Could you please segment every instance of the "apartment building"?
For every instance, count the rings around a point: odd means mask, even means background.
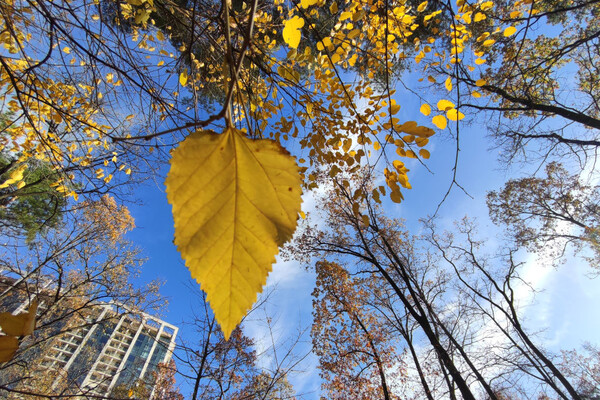
[[[88,396],[109,396],[118,387],[130,388],[140,384],[146,385],[148,393],[152,393],[158,365],[170,361],[173,352],[178,328],[160,319],[144,313],[134,313],[117,304],[94,304],[84,308],[72,317],[78,321],[71,324],[68,318],[60,323],[45,345],[25,353],[23,357],[30,362],[34,359],[37,371],[47,371],[46,389],[54,393]],[[26,309],[28,301],[21,303],[18,288],[20,282],[6,277],[0,277],[0,311],[9,311],[16,314]],[[38,311],[46,309],[49,300],[40,295]],[[25,389],[37,380],[24,381],[20,387]]]

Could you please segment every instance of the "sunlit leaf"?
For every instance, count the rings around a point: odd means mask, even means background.
[[[445,129],[447,125],[447,119],[442,115],[438,115],[432,118],[432,123],[438,127],[440,129]]]
[[[179,77],[179,82],[181,86],[185,86],[187,82],[188,78],[187,69],[184,69],[181,73]]]
[[[18,182],[22,181],[24,173],[28,166],[27,164],[21,164],[21,165],[11,171],[7,180],[0,184],[0,189],[5,188],[12,184],[18,183]]]
[[[445,89],[446,87],[447,91],[451,91],[453,86],[452,83],[452,81],[450,77],[448,77],[445,82]]]
[[[455,107],[454,103],[450,101],[442,99],[443,100],[438,101],[437,105],[438,109],[442,111],[446,111]]]
[[[465,117],[463,113],[453,108],[454,109],[451,109],[447,110],[446,115],[449,120],[454,121],[461,120]]]
[[[303,18],[294,15],[291,19],[285,21],[284,25],[283,34],[283,38],[290,48],[297,48],[299,44],[301,37],[301,29],[304,25],[305,22]]]
[[[430,115],[431,109],[431,107],[427,104],[422,104],[420,108],[420,112],[426,116]]]
[[[419,155],[423,158],[425,159],[429,159],[430,158],[430,154],[428,150],[424,149],[420,149],[419,151]]]
[[[503,36],[508,37],[509,37],[515,34],[517,30],[516,27],[512,26],[508,27],[503,31]]]
[[[317,0],[301,0],[301,4],[302,8],[307,8],[317,3]]]
[[[269,140],[250,140],[236,129],[226,129],[222,135],[209,131],[195,133],[186,138],[173,153],[169,172],[166,181],[168,201],[172,204],[175,224],[175,243],[192,275],[200,284],[227,338],[252,305],[265,282],[280,246],[290,239],[295,229],[301,202],[301,180],[298,167],[293,157],[276,142]]]

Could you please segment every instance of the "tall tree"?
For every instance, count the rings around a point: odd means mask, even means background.
[[[579,175],[569,173],[561,164],[554,162],[546,165],[546,177],[542,178],[533,177],[509,180],[500,192],[493,191],[488,194],[487,201],[491,218],[494,222],[504,225],[517,245],[560,259],[564,256],[567,246],[572,245],[575,250],[581,250],[584,246],[592,252],[586,258],[592,267],[597,268],[600,260],[600,243],[598,242],[600,202],[600,188],[595,185],[588,185],[581,183]]]
[[[312,333],[315,354],[319,357],[321,374],[328,397],[334,399],[352,398],[357,399],[365,399],[382,398],[387,400],[395,398],[390,387],[392,383],[397,384],[399,377],[398,370],[402,370],[400,356],[396,351],[393,344],[394,331],[390,330],[374,305],[369,304],[373,291],[381,290],[376,286],[379,282],[366,272],[367,278],[353,277],[339,264],[323,261],[316,264],[317,279],[316,288],[313,294],[315,299],[313,316],[314,320]]]
[[[582,399],[574,383],[561,368],[555,358],[540,346],[522,322],[517,288],[521,283],[520,268],[514,250],[508,249],[491,258],[482,256],[473,226],[466,222],[456,228],[457,233],[464,236],[461,242],[451,234],[438,235],[434,226],[426,239],[416,242],[407,235],[398,221],[384,217],[376,204],[369,201],[357,204],[354,190],[369,190],[359,182],[355,186],[338,184],[326,195],[320,208],[326,225],[322,230],[307,229],[298,248],[328,261],[318,264],[317,270],[332,264],[338,273],[325,276],[330,280],[339,275],[357,285],[356,292],[363,294],[339,310],[340,301],[351,299],[342,290],[334,290],[320,282],[334,302],[319,301],[319,314],[331,313],[334,324],[328,325],[326,319],[316,319],[313,331],[322,362],[321,369],[327,371],[337,368],[329,359],[368,351],[365,341],[350,349],[344,349],[351,337],[363,335],[363,326],[346,324],[343,320],[368,309],[402,339],[390,345],[406,349],[413,359],[396,356],[396,367],[410,362],[417,373],[415,383],[421,386],[420,393],[430,398],[479,398],[482,394],[491,399],[498,399],[507,394],[528,397],[543,393],[550,393],[564,399]],[[339,376],[323,374],[331,379],[325,385],[333,384]],[[349,380],[343,390],[351,390],[356,381]],[[389,331],[380,328],[370,330],[371,335]],[[340,342],[326,338],[342,334]],[[442,377],[445,387],[441,388],[435,377]],[[439,361],[437,366],[431,364],[431,354]],[[335,358],[338,363],[344,358]]]
[[[177,369],[174,360],[170,360],[167,364],[158,364],[158,371],[154,373],[155,377],[154,376],[155,383],[151,399],[178,400],[183,400],[184,398],[176,385],[176,381],[175,377]]]

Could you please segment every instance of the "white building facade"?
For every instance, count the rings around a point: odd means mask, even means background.
[[[52,392],[67,393],[71,396],[75,395],[108,397],[118,387],[130,388],[141,384],[146,385],[149,393],[153,391],[159,364],[169,362],[174,349],[178,328],[160,319],[144,313],[131,312],[120,305],[109,303],[89,306],[77,313],[77,324],[70,324],[68,317],[62,326],[57,327],[53,337],[43,349],[26,357],[52,376]],[[21,295],[18,300],[11,303],[9,311],[16,315],[25,310],[29,303],[28,299],[21,304]],[[15,289],[19,282],[4,278],[0,281],[0,295],[6,293],[9,288]],[[41,296],[37,314],[47,306]]]
[[[104,305],[93,318],[97,318],[90,325],[62,335],[55,342],[51,349],[45,353],[41,362],[43,366],[51,370],[61,370],[61,375],[74,385],[79,387],[82,393],[103,396],[108,396],[116,386],[122,385],[131,387],[141,381],[153,382],[158,365],[169,361],[173,352],[178,328],[159,319],[145,314],[141,316],[130,314],[122,314],[118,319],[106,314],[115,313],[112,305]],[[55,385],[61,384],[58,380]]]

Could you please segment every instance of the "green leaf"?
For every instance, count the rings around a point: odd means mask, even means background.
[[[208,131],[194,133],[184,140],[173,153],[170,170],[166,180],[168,201],[172,204],[175,227],[175,242],[191,273],[206,293],[216,318],[227,338],[255,301],[263,286],[270,271],[279,247],[292,237],[295,230],[301,203],[301,179],[295,159],[279,144],[271,140],[251,140],[235,129],[227,129],[221,135]]]

